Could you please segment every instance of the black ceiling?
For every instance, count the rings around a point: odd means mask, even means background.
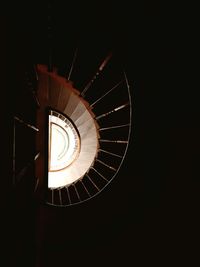
[[[183,201],[177,200],[184,195],[179,191],[179,185],[186,189],[186,179],[190,174],[189,167],[191,163],[185,160],[184,156],[179,156],[178,150],[183,150],[184,137],[181,140],[179,133],[188,134],[191,139],[190,132],[183,127],[183,113],[176,108],[178,94],[171,82],[176,68],[176,48],[168,31],[173,28],[167,14],[167,10],[156,3],[142,1],[128,4],[123,1],[92,1],[86,5],[85,1],[61,1],[52,1],[50,12],[47,3],[27,0],[26,4],[12,3],[5,14],[5,28],[9,29],[7,35],[8,41],[7,45],[9,68],[22,62],[39,63],[48,63],[48,54],[49,45],[53,50],[53,62],[63,73],[69,63],[77,46],[80,51],[82,61],[79,73],[72,78],[77,82],[83,77],[88,76],[91,70],[95,70],[95,65],[109,50],[114,50],[124,64],[128,74],[131,87],[133,107],[133,126],[130,145],[126,159],[116,179],[100,194],[95,198],[83,204],[63,209],[43,206],[37,207],[36,223],[37,227],[35,232],[31,227],[26,231],[20,227],[21,234],[29,236],[35,245],[32,251],[40,254],[40,267],[63,266],[74,263],[75,266],[107,266],[111,265],[128,266],[133,266],[147,257],[151,262],[157,259],[158,253],[167,258],[166,250],[176,249],[175,241],[179,245],[182,237],[179,225],[183,211]],[[51,38],[48,37],[48,16],[51,12]],[[172,153],[174,146],[177,153]],[[185,149],[190,153],[191,147]],[[182,164],[186,166],[183,170]]]

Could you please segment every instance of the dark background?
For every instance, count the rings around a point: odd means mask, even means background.
[[[15,101],[14,95],[18,93],[19,87],[13,85],[12,78],[15,74],[15,70],[26,62],[41,63],[48,63],[49,47],[53,49],[52,60],[61,70],[65,69],[65,61],[72,56],[76,45],[85,51],[80,73],[73,77],[76,83],[84,84],[84,77],[90,76],[91,71],[95,70],[96,60],[113,48],[120,57],[125,67],[130,82],[133,108],[132,130],[130,144],[126,158],[118,175],[104,191],[93,199],[80,205],[63,209],[49,207],[36,203],[23,204],[23,198],[18,202],[10,190],[5,195],[1,209],[5,208],[5,227],[5,247],[13,256],[12,262],[9,266],[18,266],[22,263],[32,267],[35,262],[41,267],[76,265],[109,266],[135,266],[142,265],[144,261],[162,266],[166,263],[178,265],[186,260],[191,264],[197,254],[198,232],[198,210],[199,186],[197,157],[199,153],[199,127],[197,117],[197,100],[192,104],[190,90],[184,91],[184,86],[187,80],[182,34],[185,28],[179,7],[163,5],[149,1],[134,2],[130,4],[120,1],[95,2],[87,3],[74,1],[70,3],[54,1],[52,11],[50,37],[47,29],[48,23],[47,17],[49,13],[47,4],[32,1],[25,4],[13,3],[2,15],[2,67],[2,99],[7,99],[1,113],[5,127],[2,133],[4,137],[4,167],[5,173],[1,178],[3,182],[3,188],[11,188],[11,152],[12,142],[9,133],[11,126],[9,122]],[[21,203],[15,206],[14,202]]]

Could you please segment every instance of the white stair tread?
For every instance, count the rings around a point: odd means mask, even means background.
[[[97,155],[99,146],[98,139],[98,126],[94,118],[95,117],[87,102],[83,98],[79,96],[79,92],[71,86],[72,85],[63,78],[57,75],[56,72],[49,73],[45,67],[40,66],[39,70],[40,80],[41,86],[45,86],[48,93],[45,97],[47,98],[47,106],[58,111],[62,114],[65,114],[75,125],[80,136],[80,151],[77,158],[69,165],[67,167],[60,170],[52,171],[48,173],[48,188],[57,188],[66,186],[74,182],[83,177],[92,165]],[[55,120],[61,127],[64,126],[59,124],[59,120]]]
[[[62,111],[69,117],[71,117],[71,115],[76,108],[76,107],[79,103],[80,102],[80,98],[74,94],[71,94],[69,98],[68,102],[64,110]]]

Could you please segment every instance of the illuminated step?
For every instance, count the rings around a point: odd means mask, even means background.
[[[94,119],[94,115],[90,109],[89,105],[80,95],[79,91],[73,88],[71,83],[64,78],[57,75],[56,71],[52,72],[48,72],[46,67],[40,65],[38,68],[38,74],[40,79],[39,90],[43,91],[42,97],[44,98],[46,106],[49,110],[49,146],[48,177],[48,187],[52,189],[61,188],[67,186],[83,177],[93,164],[96,158],[99,149],[98,134],[98,126]]]

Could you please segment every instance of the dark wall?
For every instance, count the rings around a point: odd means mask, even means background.
[[[122,2],[93,3],[88,4],[75,2],[62,4],[54,1],[52,24],[52,38],[48,39],[47,22],[48,9],[46,4],[34,2],[20,6],[17,2],[7,14],[10,35],[8,39],[9,45],[3,45],[1,52],[4,56],[5,46],[8,50],[9,74],[9,81],[12,80],[10,74],[14,72],[13,65],[20,66],[22,61],[28,61],[36,63],[48,63],[49,42],[52,49],[53,62],[60,66],[61,71],[65,71],[65,58],[70,58],[77,43],[85,51],[86,59],[88,54],[92,54],[95,59],[101,58],[96,51],[106,52],[113,47],[120,54],[128,73],[131,88],[133,107],[133,126],[130,145],[126,159],[118,176],[99,196],[88,202],[79,206],[62,209],[53,208],[42,205],[37,208],[36,225],[36,234],[32,224],[26,229],[25,222],[32,210],[27,207],[29,215],[25,215],[23,207],[19,213],[17,208],[11,209],[13,222],[20,214],[24,227],[20,226],[19,230],[10,222],[7,232],[12,228],[14,233],[10,240],[16,244],[21,240],[22,252],[26,248],[27,240],[32,244],[36,241],[36,246],[31,257],[37,256],[38,267],[64,266],[68,263],[98,266],[99,263],[103,265],[133,265],[144,260],[161,265],[175,257],[177,264],[189,257],[190,248],[188,244],[192,244],[197,234],[196,230],[198,209],[197,205],[199,182],[197,176],[197,157],[199,149],[198,135],[199,129],[195,106],[191,107],[189,95],[180,90],[182,80],[179,67],[180,45],[178,38],[179,33],[182,29],[180,23],[176,24],[178,9],[161,5],[157,3],[141,1],[132,5]],[[11,162],[7,152],[12,148],[6,134],[7,145],[4,151],[8,168],[4,168],[6,173],[6,177],[11,177],[10,170]],[[79,76],[74,73],[74,79],[86,77],[94,67],[86,62],[85,69],[81,69]],[[16,249],[19,260],[25,261],[24,254],[20,256],[20,249]],[[6,119],[6,129],[10,132],[10,125]],[[5,85],[8,82],[3,75]],[[4,108],[1,114],[7,113]],[[192,249],[195,255],[196,248]],[[189,252],[184,255],[183,251]],[[190,106],[185,110],[186,105]],[[6,210],[10,212],[10,207]]]
[[[23,30],[18,27],[16,21],[18,17],[12,15],[7,7],[1,15],[1,45],[0,49],[1,53],[1,138],[1,173],[0,177],[2,182],[1,186],[2,190],[1,197],[2,231],[3,255],[9,255],[6,259],[7,266],[19,266],[24,265],[35,266],[35,206],[33,193],[34,185],[34,170],[33,165],[14,187],[13,182],[13,144],[14,116],[17,116],[26,121],[34,123],[35,109],[31,95],[26,86],[25,78],[25,74],[32,63],[30,46],[24,45],[24,37],[22,33]],[[32,160],[35,152],[34,143],[34,134],[25,126],[16,123],[16,176]]]

